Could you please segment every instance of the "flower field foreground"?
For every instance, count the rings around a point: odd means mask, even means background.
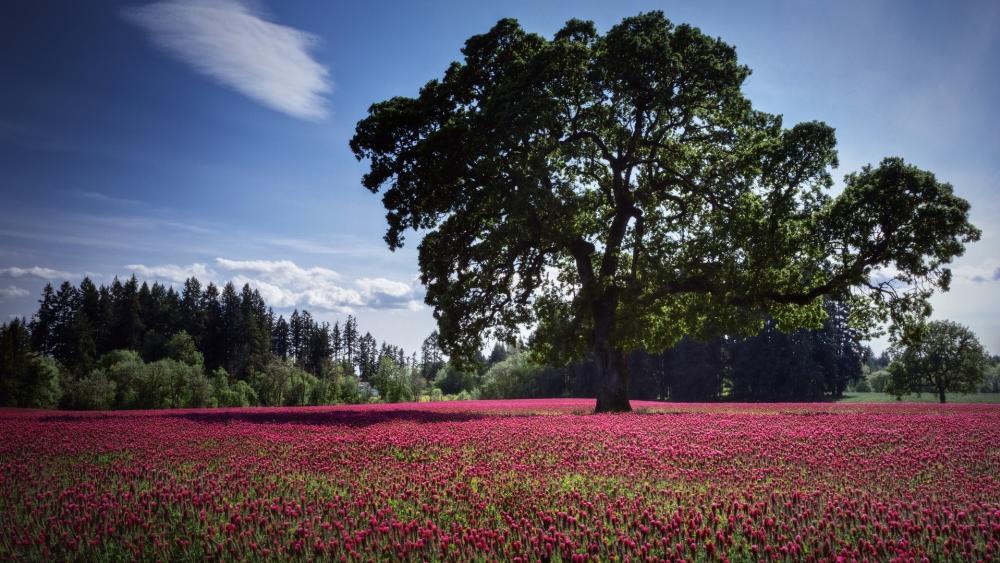
[[[591,400],[541,400],[381,405],[346,407],[78,413],[0,410],[0,559],[50,560],[201,559],[474,560],[566,561],[643,560],[1000,560],[1000,407],[988,405],[849,404],[716,405],[633,403],[641,412],[625,415],[589,415]]]

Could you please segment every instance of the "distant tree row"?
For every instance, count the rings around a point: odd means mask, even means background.
[[[220,289],[211,283],[203,287],[195,277],[186,280],[180,292],[158,283],[140,283],[135,276],[99,287],[86,277],[77,287],[66,281],[56,289],[50,284],[44,288],[36,314],[30,320],[16,319],[0,326],[0,405],[81,408],[164,408],[185,406],[311,404],[366,401],[379,396],[378,383],[392,388],[396,372],[425,371],[399,347],[378,341],[369,332],[361,333],[356,318],[349,315],[343,325],[317,322],[308,311],[294,311],[287,320],[270,309],[258,291],[245,284],[240,290],[230,282]]]
[[[470,363],[453,364],[444,356],[437,331],[424,340],[419,352],[407,356],[401,347],[377,341],[369,332],[361,333],[354,315],[332,325],[316,321],[308,311],[295,311],[287,318],[274,314],[257,291],[246,285],[239,292],[231,282],[220,289],[189,278],[179,293],[160,284],[141,284],[134,277],[97,288],[88,278],[79,285],[46,286],[31,322],[19,318],[0,326],[0,406],[91,409],[320,404],[438,399],[594,396],[601,381],[594,362],[578,362],[565,367],[540,366],[526,344],[495,343],[488,356],[478,352]],[[744,338],[724,337],[702,342],[688,338],[660,353],[638,351],[627,355],[631,399],[689,401],[813,401],[840,398],[847,390],[888,392],[897,395],[932,391],[943,400],[945,391],[1000,391],[1000,364],[986,362],[982,347],[969,330],[953,323],[933,323],[874,357],[847,322],[850,311],[842,302],[826,301],[827,319],[820,329],[783,332],[769,318],[758,335]]]
[[[745,338],[724,337],[704,342],[686,338],[673,347],[659,353],[636,351],[626,357],[631,378],[629,398],[644,400],[712,401],[721,399],[751,401],[815,401],[841,397],[850,384],[860,380],[867,351],[860,343],[858,334],[847,325],[848,308],[842,303],[830,301],[826,304],[828,318],[821,329],[782,333],[773,320],[767,320],[762,331],[756,336]],[[481,396],[485,398],[564,396],[593,396],[600,382],[599,373],[593,362],[579,362],[563,368],[544,367],[533,363],[527,355],[517,351],[507,363],[493,364],[483,376]]]
[[[230,282],[221,289],[210,283],[205,287],[194,277],[185,281],[181,292],[158,283],[141,283],[133,276],[123,282],[116,278],[111,285],[98,287],[87,277],[76,287],[66,281],[56,290],[48,284],[43,291],[39,309],[30,323],[32,349],[41,355],[52,357],[72,373],[87,372],[99,357],[113,350],[135,350],[146,361],[155,361],[166,356],[165,344],[174,334],[183,331],[190,335],[204,358],[206,368],[211,371],[221,367],[237,379],[243,379],[252,371],[266,365],[271,357],[293,360],[296,365],[315,375],[321,373],[323,361],[345,361],[366,379],[373,374],[382,355],[390,355],[400,363],[406,363],[402,348],[377,342],[370,333],[360,334],[354,317],[349,315],[342,329],[339,324],[317,323],[307,311],[293,311],[288,320],[273,313],[257,290],[246,284],[239,290]]]

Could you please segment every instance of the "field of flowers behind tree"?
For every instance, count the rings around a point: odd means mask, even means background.
[[[75,413],[0,410],[0,559],[48,560],[313,558],[434,560],[438,559],[605,560],[616,558],[767,560],[887,559],[992,560],[1000,559],[1000,407],[994,405],[704,404],[634,403],[640,412],[626,415],[585,415],[593,401],[567,399],[301,408]]]

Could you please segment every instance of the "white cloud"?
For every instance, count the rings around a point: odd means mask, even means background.
[[[210,265],[195,263],[184,265],[169,264],[154,266],[134,264],[125,267],[140,278],[179,283],[194,276],[204,283],[213,282],[220,286],[230,281],[238,287],[248,284],[259,291],[267,304],[277,308],[304,308],[349,313],[357,308],[380,309],[404,309],[417,310],[423,308],[418,283],[406,283],[383,278],[360,278],[349,283],[336,271],[321,267],[304,268],[289,260],[236,260],[219,257]]]
[[[957,281],[962,281],[976,283],[987,283],[1000,281],[1000,260],[991,258],[974,265],[963,265],[957,266],[952,269],[954,277]]]
[[[303,268],[289,260],[270,261],[266,260],[236,260],[217,258],[215,262],[217,267],[223,270],[238,274],[231,279],[240,286],[246,283],[257,288],[268,303],[278,307],[312,307],[341,312],[350,312],[352,307],[364,306],[366,304],[359,292],[342,286],[340,274],[330,269],[319,267]]]
[[[249,278],[242,276],[235,276],[231,281],[238,286],[242,286],[249,283],[252,287],[256,288],[264,299],[268,306],[283,308],[290,308],[298,305],[299,300],[299,296],[293,292],[277,285],[266,282],[261,280]]]
[[[403,308],[413,310],[423,308],[418,295],[418,287],[384,278],[358,278],[356,283],[367,306],[375,308],[387,308],[394,309]]]
[[[181,266],[172,264],[168,264],[159,266],[149,266],[138,264],[126,265],[126,268],[141,278],[169,281],[170,282],[181,283],[191,277],[207,279],[211,278],[213,274],[204,264],[198,263],[194,263],[187,266]]]
[[[26,289],[20,288],[12,285],[6,288],[0,287],[0,298],[24,297],[30,294]]]
[[[235,0],[169,0],[126,10],[124,17],[146,30],[157,46],[190,65],[196,70],[241,93],[269,107],[299,118],[315,120],[325,118],[327,113],[324,95],[331,91],[327,69],[311,57],[309,50],[317,43],[316,37],[303,31],[264,20],[248,6]]]
[[[221,258],[216,258],[216,263],[221,269],[253,272],[266,275],[285,283],[308,283],[312,281],[336,281],[341,279],[341,275],[335,271],[323,267],[302,268],[289,260],[270,261],[264,260],[233,260]]]
[[[65,280],[76,277],[76,274],[44,267],[35,266],[28,268],[11,267],[0,269],[0,276],[5,276],[15,278],[28,277],[32,277],[49,280]]]
[[[360,278],[355,281],[365,295],[383,294],[394,297],[398,297],[406,295],[411,292],[411,288],[407,284],[386,279],[387,278]]]

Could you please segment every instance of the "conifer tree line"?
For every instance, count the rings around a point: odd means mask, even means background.
[[[415,355],[408,358],[401,347],[379,341],[369,332],[362,333],[353,314],[343,323],[318,322],[307,310],[293,312],[287,319],[267,306],[259,291],[246,284],[240,290],[231,282],[220,288],[211,282],[205,287],[194,277],[187,279],[180,291],[159,283],[142,283],[135,276],[98,287],[87,277],[77,286],[65,281],[56,289],[50,284],[43,289],[37,313],[29,320],[18,318],[0,327],[0,405],[82,408],[219,406],[305,404],[364,401],[378,396],[377,383],[391,387],[389,376],[405,379],[413,369],[420,372]]]

